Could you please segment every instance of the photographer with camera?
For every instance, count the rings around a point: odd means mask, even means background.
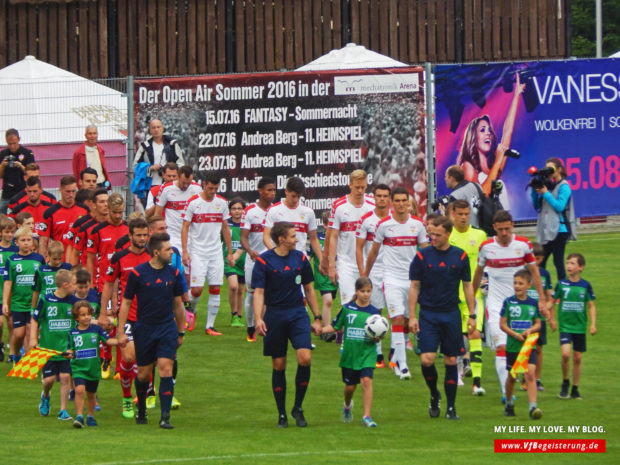
[[[545,168],[540,170],[530,168],[529,172],[532,178],[529,184],[531,188],[531,197],[534,208],[538,212],[537,227],[537,242],[543,244],[544,256],[541,266],[545,268],[548,257],[553,253],[553,262],[556,269],[558,280],[565,278],[564,257],[566,243],[569,239],[576,240],[576,223],[571,189],[569,184],[566,180],[566,170],[561,160],[557,158],[549,158],[545,164]]]
[[[20,145],[20,137],[17,129],[8,129],[5,134],[5,138],[7,143],[7,148],[0,152],[0,177],[3,181],[2,192],[2,196],[0,202],[0,213],[6,214],[10,198],[16,194],[25,189],[26,185],[24,177],[25,167],[30,163],[35,163],[35,158],[33,152],[29,149]]]
[[[452,165],[446,170],[445,177],[445,183],[448,188],[452,190],[448,197],[448,201],[452,202],[456,200],[464,200],[469,204],[471,211],[470,220],[469,222],[471,226],[479,228],[479,218],[478,211],[481,199],[480,195],[482,191],[480,186],[476,183],[465,179],[464,170],[460,165]],[[441,203],[440,199],[437,200]]]

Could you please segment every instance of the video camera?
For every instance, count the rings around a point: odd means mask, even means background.
[[[440,207],[440,206],[447,207],[450,202],[450,196],[444,195],[439,197],[435,200],[435,201],[431,203],[431,207],[432,211],[438,211]]]
[[[531,177],[530,181],[526,187],[531,187],[536,190],[546,186],[550,191],[554,185],[553,181],[548,178],[555,172],[554,168],[550,166],[539,169],[533,166],[528,169],[528,173]]]
[[[9,154],[6,158],[8,162],[8,165],[6,165],[10,168],[13,168],[15,165],[16,160],[17,162],[17,156],[13,155],[14,154]]]

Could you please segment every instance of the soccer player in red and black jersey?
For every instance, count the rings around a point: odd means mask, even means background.
[[[112,297],[116,298],[114,291],[114,286],[117,280],[120,284],[120,295],[123,295],[129,274],[138,265],[149,261],[151,257],[146,248],[149,232],[149,226],[143,218],[137,218],[130,221],[128,226],[131,245],[127,248],[114,253],[105,274],[105,282],[102,293],[101,300],[102,309],[106,308]],[[121,349],[120,378],[123,395],[122,411],[125,418],[133,418],[133,409],[131,385],[136,373],[137,368],[135,364],[135,350],[131,330],[136,319],[136,304],[135,299],[130,308],[128,319],[124,329],[129,339],[128,343]],[[99,321],[102,326],[106,327],[110,325],[110,321],[103,311]]]
[[[39,247],[39,251],[45,258],[47,255],[47,248],[49,240],[54,240],[61,241],[65,249],[65,254],[69,243],[68,233],[74,222],[80,217],[89,213],[86,207],[75,202],[75,198],[77,191],[77,184],[75,179],[72,175],[68,175],[61,178],[60,185],[60,190],[61,200],[47,209],[43,215],[43,220],[41,224]]]
[[[108,219],[93,227],[87,236],[87,268],[92,276],[97,276],[96,285],[98,292],[102,292],[105,280],[105,274],[112,256],[116,250],[115,247],[117,240],[128,232],[128,227],[123,219],[125,204],[121,195],[117,193],[112,193],[108,198]]]
[[[25,189],[19,192],[9,199],[8,208],[9,215],[19,204],[27,202],[29,197]],[[27,186],[28,179],[34,177],[40,178],[40,167],[35,163],[30,163],[25,167],[24,176]],[[51,205],[56,203],[56,197],[48,191],[42,190],[40,195],[42,200],[47,202]]]
[[[8,216],[15,219],[18,214],[22,212],[29,212],[33,217],[35,226],[34,231],[36,235],[39,235],[44,212],[48,207],[52,206],[53,203],[43,198],[42,193],[43,192],[40,179],[35,176],[27,179],[25,191],[27,195],[25,202],[20,203],[13,208]]]
[[[92,229],[102,222],[107,221],[109,212],[108,203],[108,192],[103,188],[99,188],[92,193],[91,212],[87,219],[80,218],[75,222],[70,234],[73,241],[73,259],[76,264],[80,263],[86,267],[87,263],[87,238]]]

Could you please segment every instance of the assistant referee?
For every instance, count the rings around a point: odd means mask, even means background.
[[[149,239],[148,248],[152,255],[151,260],[135,267],[129,275],[125,289],[119,313],[118,331],[119,344],[127,343],[128,337],[125,333],[125,326],[133,298],[137,298],[137,318],[132,331],[134,340],[138,370],[135,385],[138,398],[138,412],[136,416],[136,424],[146,424],[146,400],[150,377],[156,361],[160,376],[159,391],[161,410],[160,428],[172,429],[170,422],[170,411],[174,388],[172,373],[177,348],[182,344],[185,326],[184,306],[182,301],[183,289],[180,271],[170,265],[173,253],[169,235],[165,233],[153,234]]]
[[[279,415],[278,427],[288,427],[285,403],[286,397],[286,378],[285,374],[287,349],[289,339],[296,352],[298,366],[295,381],[296,389],[294,406],[291,413],[299,427],[307,426],[302,407],[310,376],[311,351],[312,347],[310,329],[317,335],[321,334],[322,325],[315,293],[313,287],[313,272],[305,253],[295,250],[297,241],[295,225],[287,222],[275,223],[269,235],[277,246],[257,256],[252,275],[251,286],[254,290],[253,306],[256,332],[264,338],[263,355],[272,357],[272,387]],[[310,324],[309,317],[305,307],[302,285],[315,320]]]
[[[440,344],[444,355],[445,369],[444,388],[448,406],[445,418],[458,421],[455,406],[458,379],[457,366],[457,356],[464,354],[461,326],[461,313],[459,309],[459,285],[462,280],[469,313],[468,326],[475,327],[476,321],[473,290],[468,256],[462,249],[450,245],[449,240],[453,225],[448,218],[442,216],[434,219],[429,230],[432,242],[430,247],[418,251],[410,266],[409,315],[409,325],[412,332],[419,333],[419,347],[421,351],[422,373],[431,392],[429,415],[434,418],[440,415],[440,394],[437,388],[437,371],[434,364],[437,350]],[[416,304],[420,302],[420,321],[416,320]]]

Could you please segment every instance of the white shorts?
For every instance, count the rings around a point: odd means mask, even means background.
[[[409,314],[408,303],[409,284],[404,285],[384,282],[383,285],[383,292],[390,319],[392,319],[398,316],[403,316],[407,319]]]
[[[204,287],[205,283],[205,277],[208,282],[209,286],[220,286],[223,284],[224,266],[223,256],[219,255],[211,259],[202,258],[194,256],[190,260],[190,264],[189,269],[190,273],[190,287]]]
[[[341,301],[343,304],[351,301],[355,293],[355,281],[359,278],[359,274],[357,270],[353,270],[349,267],[342,266],[340,267],[337,266],[338,282],[338,286],[340,293]]]
[[[373,287],[370,301],[371,305],[380,310],[381,310],[386,306],[385,302],[385,298],[383,292],[383,282],[381,277],[375,276],[371,273],[370,277]]]
[[[500,322],[499,313],[495,314],[487,309],[485,313],[487,318],[486,323],[485,329],[486,339],[487,344],[492,350],[496,350],[499,346],[506,345],[507,341],[507,334],[500,329]]]
[[[244,272],[246,289],[250,292],[254,290],[251,287],[251,282],[252,274],[255,262],[251,260],[246,260],[244,266]]]

